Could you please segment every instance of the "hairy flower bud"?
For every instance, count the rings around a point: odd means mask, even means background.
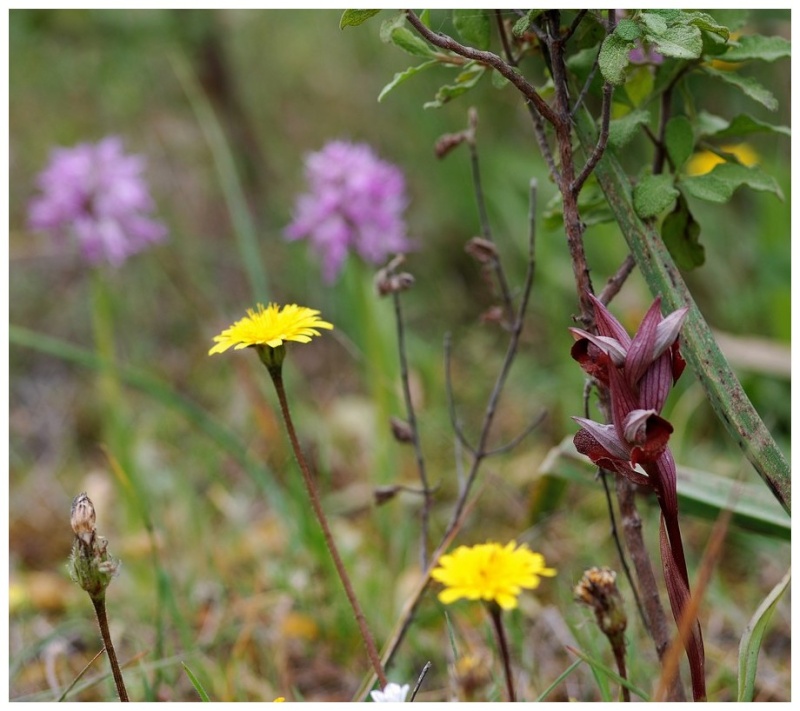
[[[627,625],[627,618],[622,597],[616,584],[616,573],[608,568],[593,567],[586,571],[574,591],[576,598],[581,602],[590,606],[594,611],[598,625],[603,633],[610,637],[615,637],[623,633]]]
[[[71,525],[74,532],[79,539],[88,546],[91,545],[95,535],[95,529],[96,515],[94,507],[86,492],[83,492],[74,498],[71,509]]]

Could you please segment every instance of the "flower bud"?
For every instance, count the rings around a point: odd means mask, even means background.
[[[406,421],[393,416],[390,420],[391,429],[394,437],[398,442],[405,443],[413,442],[413,432],[410,424]]]
[[[496,245],[490,240],[480,237],[473,237],[467,243],[465,247],[465,251],[478,262],[482,264],[491,263],[497,259],[498,253]]]
[[[581,602],[593,608],[598,625],[603,633],[610,637],[617,637],[623,633],[627,625],[627,618],[622,597],[616,584],[616,573],[610,569],[593,567],[585,572],[581,580],[574,590],[576,598]]]
[[[90,546],[95,536],[95,529],[96,515],[94,507],[86,492],[83,492],[74,498],[71,509],[71,525],[75,534],[85,545]]]

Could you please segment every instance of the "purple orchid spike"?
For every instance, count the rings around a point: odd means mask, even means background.
[[[391,254],[408,252],[413,246],[407,235],[403,214],[408,202],[405,190],[405,179],[399,168],[378,158],[368,145],[333,140],[318,152],[307,155],[305,167],[309,191],[297,198],[294,219],[284,232],[289,241],[308,237],[312,247],[322,259],[323,278],[329,283],[335,280],[342,268],[349,252],[353,251],[370,264],[383,264]]]
[[[70,148],[60,148],[53,151],[50,163],[36,180],[42,193],[31,201],[28,212],[29,224],[32,229],[46,231],[59,238],[74,237],[84,258],[92,264],[106,262],[119,267],[129,256],[163,240],[167,233],[165,226],[149,217],[155,206],[142,174],[146,166],[143,156],[125,154],[120,137],[110,136],[94,144],[86,143]]]

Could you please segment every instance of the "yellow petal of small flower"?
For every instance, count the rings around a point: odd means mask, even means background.
[[[724,163],[725,161],[722,157],[711,151],[704,150],[696,153],[690,158],[686,165],[686,173],[690,176],[696,176],[705,174],[709,172],[717,165]],[[758,163],[759,157],[755,150],[749,144],[741,144],[720,146],[721,152],[732,154],[744,165],[749,167]]]
[[[446,604],[462,598],[495,602],[504,609],[517,608],[517,599],[523,588],[534,589],[539,585],[541,576],[550,577],[557,573],[554,569],[546,567],[544,558],[541,554],[530,551],[525,543],[519,546],[513,541],[504,546],[490,542],[470,547],[461,546],[452,553],[441,557],[438,566],[431,573],[431,577],[445,586],[439,595],[439,600]]]
[[[224,352],[230,348],[241,349],[251,346],[264,345],[276,348],[286,341],[308,343],[312,337],[321,335],[318,329],[333,329],[333,325],[320,319],[319,311],[294,304],[281,307],[271,302],[266,309],[259,303],[256,310],[248,309],[247,316],[236,322],[213,339],[217,343],[209,350],[209,355]]]

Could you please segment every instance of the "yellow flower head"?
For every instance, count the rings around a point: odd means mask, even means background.
[[[694,154],[687,163],[685,168],[687,175],[692,176],[703,175],[710,172],[715,167],[726,162],[724,158],[712,151],[704,150]],[[734,145],[725,145],[720,147],[720,151],[733,155],[744,165],[749,167],[758,163],[759,157],[755,150],[748,144],[743,143]]]
[[[248,309],[246,316],[213,338],[216,343],[209,351],[209,355],[224,352],[230,348],[241,349],[251,346],[269,346],[275,349],[286,341],[309,342],[313,336],[320,336],[318,329],[333,329],[333,325],[318,318],[320,311],[292,304],[281,307],[271,302],[266,309],[259,303],[256,310]]]
[[[431,577],[445,586],[438,599],[447,604],[461,598],[494,601],[503,609],[517,608],[517,598],[523,588],[534,589],[540,584],[540,576],[554,577],[556,570],[545,566],[544,558],[541,554],[530,551],[525,543],[517,547],[516,542],[512,541],[505,546],[490,542],[469,547],[461,545],[452,554],[441,556],[438,567],[431,572]]]

